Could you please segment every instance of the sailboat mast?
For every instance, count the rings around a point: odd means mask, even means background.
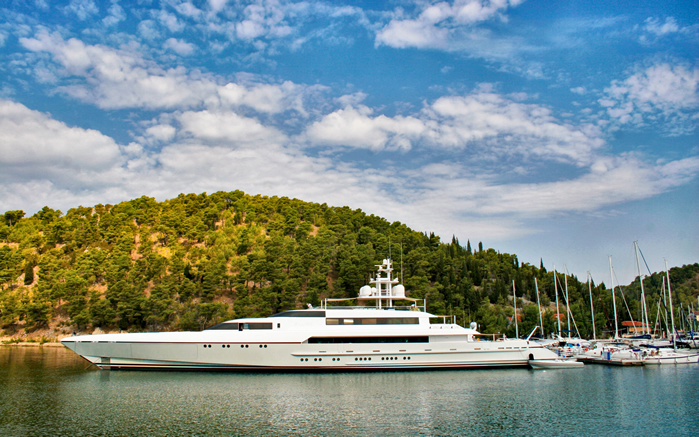
[[[611,278],[612,292],[613,307],[615,324],[615,332],[614,339],[618,339],[618,323],[616,305],[615,301],[614,282],[614,277],[612,265],[612,258],[613,257],[609,256],[610,274]]]
[[[515,283],[513,279],[512,283],[513,289],[513,300],[514,314],[514,318],[516,330],[516,338],[519,338],[518,331],[517,311],[516,302],[516,301]]]
[[[642,331],[644,335],[646,332],[645,326],[648,326],[648,318],[646,302],[643,281],[643,277],[641,271],[639,258],[638,253],[639,250],[637,241],[634,241],[635,253],[641,291],[642,327]]]
[[[537,278],[535,276],[535,286],[537,298],[537,302],[539,313],[540,324],[542,335],[542,337],[545,337],[545,334],[543,324],[541,309],[540,302],[538,286]]]
[[[570,332],[571,334],[570,325],[570,305],[567,280],[568,273],[566,264],[564,264],[564,270],[565,292],[566,303],[567,321],[567,325],[568,337],[570,340]]]
[[[671,290],[668,265],[665,258],[665,262],[667,281],[667,289],[669,298],[670,308],[670,312],[672,328],[673,344],[673,348],[676,349],[676,335],[674,318],[674,314],[672,302]]]
[[[662,286],[664,317],[665,326],[666,334],[666,338],[670,339],[670,325],[668,322],[668,304],[666,292],[666,279],[664,276],[662,279]]]
[[[593,332],[593,340],[596,339],[596,332],[595,323],[594,310],[592,294],[591,287],[591,275],[589,271],[587,272],[588,276],[588,284],[590,299],[591,309],[591,313]]]
[[[554,276],[554,283],[556,302],[556,316],[558,328],[558,332],[559,338],[561,335],[560,312],[559,308],[559,304],[557,286],[557,274],[555,266],[555,264],[553,264]]]

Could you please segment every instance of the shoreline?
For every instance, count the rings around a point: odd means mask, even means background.
[[[57,342],[47,342],[43,343],[35,342],[15,342],[9,343],[1,342],[0,347],[64,347],[63,343]]]

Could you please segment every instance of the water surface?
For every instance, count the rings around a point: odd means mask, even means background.
[[[522,369],[407,372],[279,374],[183,372],[100,371],[67,349],[48,347],[0,347],[0,436],[29,435],[129,435],[433,435],[696,435],[699,424],[699,365],[616,368],[588,365],[581,369],[535,371]]]

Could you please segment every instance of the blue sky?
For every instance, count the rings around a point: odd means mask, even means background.
[[[124,0],[5,0],[0,11],[0,211],[22,209],[31,215],[45,205],[60,209],[116,202],[146,195],[162,200],[184,193],[241,190],[251,194],[275,195],[355,208],[437,235],[520,255],[520,261],[566,269],[584,280],[588,269],[596,281],[609,283],[608,256],[612,255],[618,279],[627,284],[635,275],[633,241],[637,240],[652,270],[699,261],[699,90],[699,11],[695,1],[645,2],[494,0],[357,2]]]

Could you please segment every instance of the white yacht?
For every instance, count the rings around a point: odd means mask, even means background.
[[[477,332],[475,322],[467,329],[444,317],[437,317],[424,311],[417,300],[405,297],[405,288],[391,277],[392,265],[391,260],[384,260],[371,284],[361,288],[357,299],[361,304],[373,303],[372,307],[329,307],[341,299],[326,299],[321,307],[286,311],[268,317],[230,320],[199,332],[122,333],[68,337],[61,341],[65,346],[102,369],[186,369],[219,370],[325,371],[422,369],[529,366],[529,361],[556,360],[558,355],[533,341],[516,339],[487,340]],[[409,307],[394,306],[394,302],[413,302]]]

